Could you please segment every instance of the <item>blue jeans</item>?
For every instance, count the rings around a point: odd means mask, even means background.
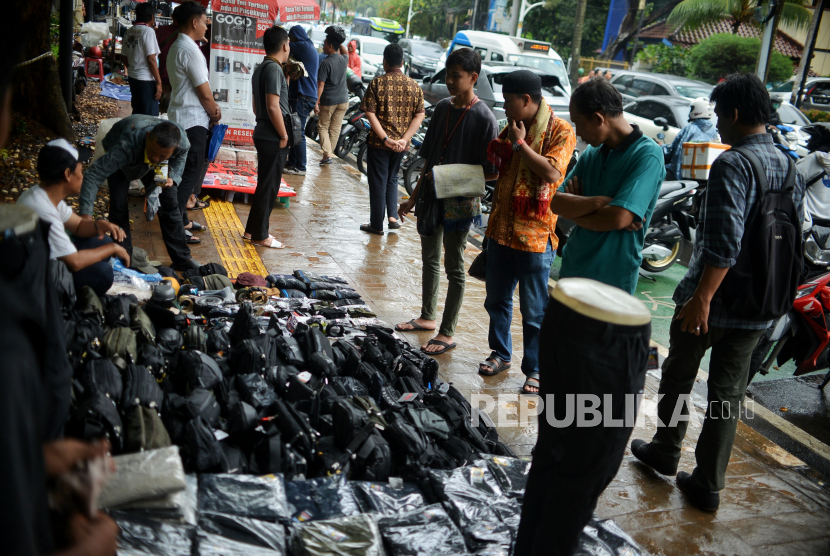
[[[507,362],[511,361],[512,353],[512,341],[510,331],[513,313],[513,294],[518,283],[522,321],[524,353],[522,363],[522,372],[526,375],[539,372],[539,334],[548,298],[547,285],[555,253],[549,241],[545,253],[535,253],[517,250],[488,239],[487,246],[486,287],[485,308],[490,316],[489,333],[489,344],[492,351],[491,356],[496,356]]]
[[[306,149],[306,137],[304,132],[307,119],[316,104],[316,99],[308,96],[299,96],[289,99],[289,106],[291,111],[295,112],[299,115],[303,131],[303,135],[300,143],[290,148],[286,166],[294,168],[298,170],[305,171],[307,162]]]
[[[78,293],[83,286],[89,286],[100,296],[104,295],[113,283],[113,270],[109,263],[109,259],[92,264],[72,274],[75,288]],[[73,243],[78,251],[92,249],[112,243],[111,237],[107,236],[100,240],[96,236],[88,238],[73,238]]]

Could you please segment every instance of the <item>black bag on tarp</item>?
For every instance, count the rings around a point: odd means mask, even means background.
[[[120,528],[119,543],[119,554],[150,554],[156,556],[191,556],[193,542],[196,532],[196,527],[190,525],[176,524],[137,516],[126,512],[116,511],[110,513]]]
[[[204,418],[197,416],[189,421],[184,428],[183,462],[187,472],[203,472],[215,469],[221,464],[222,451],[216,438]]]
[[[281,556],[285,553],[271,549],[245,543],[214,534],[205,532],[201,530],[197,532],[194,544],[193,556]]]
[[[183,338],[180,332],[174,328],[161,328],[157,330],[156,340],[156,344],[161,350],[166,360],[169,364],[171,360],[183,347]]]
[[[226,356],[229,356],[231,349],[231,342],[227,333],[222,328],[212,328],[207,332],[206,351],[211,354],[220,353]]]
[[[458,498],[489,503],[496,499],[503,497],[503,492],[498,482],[487,467],[467,466],[448,471],[442,470],[427,470],[427,479],[422,486],[425,488],[425,493],[432,502],[443,502],[453,498]]]
[[[315,521],[305,524],[300,528],[298,537],[300,550],[299,554],[303,556],[329,556],[333,554],[345,554],[365,556],[384,556],[383,545],[377,525],[373,518],[364,514],[334,519]]]
[[[167,365],[163,354],[161,350],[158,346],[144,343],[137,347],[137,364],[146,366],[157,380],[161,380],[166,376],[167,370]]]
[[[83,396],[71,415],[67,427],[67,435],[89,441],[105,438],[111,443],[113,453],[119,453],[123,450],[124,432],[122,422],[115,402],[100,391],[95,389],[89,389]]]
[[[353,492],[362,513],[371,513],[383,516],[392,516],[427,506],[419,487],[412,483],[405,483],[399,488],[392,487],[389,483],[350,481],[349,485]]]
[[[275,398],[275,394],[273,389],[259,373],[252,373],[250,374],[240,374],[235,377],[235,385],[241,399],[259,411],[273,404]]]
[[[293,508],[293,517],[302,522],[343,517],[359,514],[361,511],[344,475],[329,477],[323,477],[301,481],[287,481],[285,484],[287,499]]]
[[[107,296],[105,315],[105,319],[107,326],[111,328],[118,327],[130,327],[130,305],[139,303],[134,296],[122,295],[118,296]]]
[[[233,474],[250,474],[251,470],[249,457],[241,447],[226,439],[219,443],[222,453],[221,461],[219,468],[222,473]]]
[[[266,358],[259,340],[251,339],[245,339],[234,346],[229,363],[232,374],[247,374],[256,373],[260,374],[264,372],[265,362]]]
[[[199,515],[198,526],[204,531],[243,543],[275,550],[281,554],[285,554],[286,544],[285,528],[281,524],[215,512],[209,512],[201,511]]]
[[[438,503],[424,508],[420,508],[401,514],[379,519],[378,524],[387,552],[387,556],[462,556],[468,553],[462,535],[445,510]]]
[[[218,427],[221,410],[218,402],[211,391],[201,388],[196,388],[190,394],[187,399],[191,414],[201,416],[212,429]]]
[[[217,512],[272,522],[291,519],[291,512],[286,497],[283,478],[278,475],[261,476],[216,474],[202,474],[199,480],[199,511]]]
[[[228,335],[235,349],[238,344],[244,340],[252,339],[256,339],[260,336],[260,332],[257,320],[252,311],[252,307],[250,303],[243,303],[234,317],[234,321]]]
[[[200,351],[192,350],[184,350],[179,352],[176,357],[176,366],[177,370],[176,375],[178,381],[185,379],[188,386],[191,389],[201,388],[206,389],[212,389],[222,382],[223,378],[223,374],[217,362],[207,354]]]
[[[474,464],[479,467],[486,465],[498,481],[505,495],[519,500],[523,499],[526,486],[531,465],[531,461],[508,457],[485,454],[481,454],[481,459],[475,461]]]
[[[126,411],[137,405],[160,410],[163,403],[163,394],[156,379],[144,365],[128,365],[123,375],[123,391],[121,401],[121,407],[122,411]]]
[[[86,362],[80,376],[80,380],[85,389],[97,389],[114,401],[120,401],[123,390],[123,385],[121,373],[115,364],[109,359],[94,359]]]
[[[468,550],[472,553],[478,554],[484,551],[491,556],[503,555],[510,556],[510,550],[513,541],[510,528],[502,522],[494,509],[487,502],[462,499],[458,497],[451,497],[443,506],[463,535]]]

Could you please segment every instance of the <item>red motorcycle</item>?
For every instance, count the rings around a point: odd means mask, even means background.
[[[775,361],[780,365],[792,359],[796,365],[795,376],[800,376],[829,368],[828,353],[830,349],[830,272],[813,277],[799,287],[793,307],[787,314],[777,320],[766,332],[753,352],[748,381],[749,384],[758,372],[765,376]],[[823,390],[830,381],[830,372],[828,372],[819,388]]]

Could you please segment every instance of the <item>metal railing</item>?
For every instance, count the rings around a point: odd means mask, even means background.
[[[629,66],[628,62],[622,62],[610,60],[603,60],[584,57],[580,57],[580,67],[582,68],[587,72],[597,67],[605,68],[628,70]]]

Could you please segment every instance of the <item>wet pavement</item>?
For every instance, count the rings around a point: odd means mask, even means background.
[[[721,510],[711,515],[689,506],[671,478],[660,476],[636,462],[628,451],[617,476],[600,499],[596,512],[600,518],[612,517],[653,555],[763,555],[830,554],[830,490],[821,474],[741,422],[728,471],[727,487],[721,494]],[[333,165],[318,167],[319,149],[310,142],[308,176],[286,176],[286,181],[298,191],[288,210],[278,204],[272,212],[270,232],[287,246],[283,249],[256,248],[267,270],[278,273],[302,269],[345,276],[380,318],[395,325],[420,315],[420,243],[414,221],[407,220],[399,231],[380,236],[365,234],[357,228],[369,218],[369,205],[367,180],[354,169],[338,160]],[[442,375],[467,396],[488,395],[498,399],[490,415],[499,426],[500,435],[519,455],[528,456],[535,441],[536,420],[532,398],[517,395],[524,379],[520,369],[522,342],[517,298],[512,330],[515,354],[511,371],[489,379],[476,374],[477,364],[489,354],[487,335],[488,318],[483,306],[485,293],[484,284],[468,277],[464,302],[457,329],[457,349],[438,357]],[[169,262],[156,222],[144,223],[138,199],[132,199],[134,243],[147,249],[151,258]],[[660,371],[648,373],[646,394],[632,438],[650,439],[654,432],[655,399]],[[680,469],[691,472],[694,466],[694,448],[701,421],[693,419],[684,445]],[[193,257],[202,262],[220,260],[209,230],[200,234],[204,241],[193,248]],[[404,334],[409,341],[424,344],[432,335],[425,332]],[[233,204],[243,225],[247,219],[249,206],[238,201]],[[470,243],[465,254],[468,267],[479,251]],[[705,398],[696,393],[696,406],[705,407]],[[196,210],[191,217],[204,224],[204,216]]]

